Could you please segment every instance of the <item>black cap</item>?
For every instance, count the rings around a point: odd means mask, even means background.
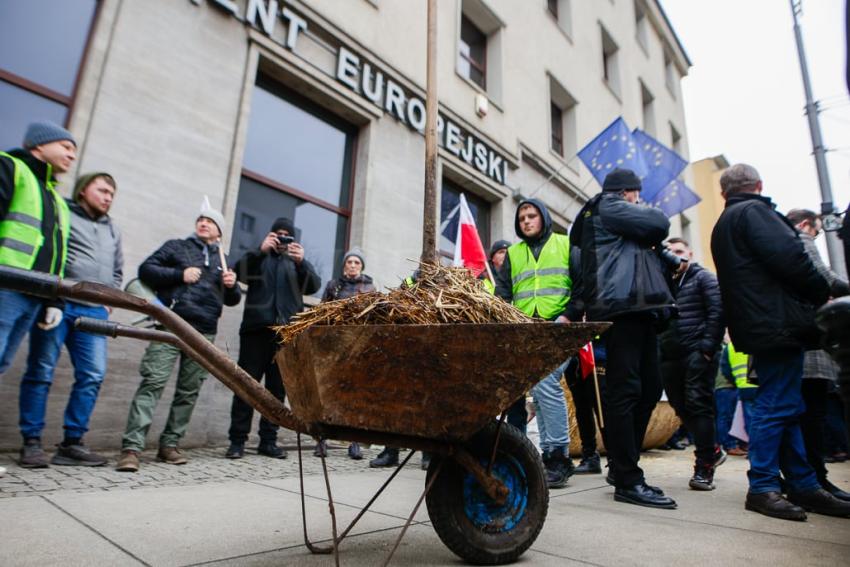
[[[274,221],[271,228],[271,232],[276,232],[280,230],[286,230],[290,236],[295,236],[295,230],[294,223],[289,219],[284,217],[280,217]]]
[[[640,191],[642,189],[641,180],[632,170],[617,168],[606,176],[603,183],[603,192],[613,191],[636,190]]]
[[[511,243],[506,240],[497,240],[491,247],[489,253],[489,257],[491,260],[495,253],[502,249],[506,249],[510,247]]]

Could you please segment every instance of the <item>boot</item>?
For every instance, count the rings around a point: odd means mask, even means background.
[[[157,454],[157,460],[168,464],[177,465],[187,464],[188,460],[180,451],[176,446],[171,446],[169,447],[160,447]]]
[[[245,448],[244,443],[235,442],[231,442],[231,443],[225,454],[225,458],[232,459],[239,459],[244,457]]]
[[[689,481],[689,487],[692,489],[702,491],[707,491],[714,490],[715,486],[713,482],[715,466],[698,460],[694,467],[694,473],[692,477]]]
[[[555,459],[552,453],[544,451],[542,458],[546,474],[546,479],[548,488],[553,489],[557,489],[565,487],[567,483],[567,477],[563,468]]]
[[[579,465],[575,469],[574,474],[580,475],[581,474],[600,474],[602,471],[600,454],[598,452],[594,452],[589,455],[583,455]]]
[[[551,461],[557,469],[558,468],[563,474],[566,482],[575,472],[575,466],[568,454],[568,448],[565,447],[556,449],[551,453]]]
[[[317,443],[313,453],[314,457],[326,458],[328,454],[327,451],[327,443],[324,439],[317,442]]]
[[[125,449],[122,452],[116,467],[116,471],[125,472],[137,472],[140,466],[139,455],[138,451]]]
[[[368,465],[372,468],[377,468],[397,466],[399,462],[399,448],[385,447],[376,458],[371,460]]]
[[[272,458],[279,459],[287,459],[287,451],[281,447],[277,446],[276,441],[262,441],[262,439],[257,449],[258,454]]]
[[[348,449],[348,456],[353,460],[362,460],[363,456],[361,448],[358,443],[354,442],[355,443],[351,443]]]
[[[32,438],[26,440],[20,451],[20,458],[19,463],[22,468],[45,468],[49,467],[47,455],[43,450],[41,444],[40,439]]]

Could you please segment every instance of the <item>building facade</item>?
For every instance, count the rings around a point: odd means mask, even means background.
[[[13,3],[0,9],[0,86],[0,147],[16,147],[29,120],[48,118],[67,125],[78,140],[78,162],[63,184],[66,195],[76,174],[97,169],[111,172],[119,184],[112,215],[124,234],[127,279],[133,277],[140,262],[166,239],[190,234],[204,196],[224,212],[228,225],[223,238],[232,258],[258,245],[276,216],[293,217],[307,256],[325,281],[340,273],[343,251],[357,244],[366,254],[366,271],[383,287],[394,287],[413,270],[420,254],[424,173],[426,3],[409,0],[81,0],[55,4],[49,14],[37,3]],[[687,138],[680,82],[691,64],[663,11],[656,0],[439,0],[438,51],[440,219],[445,217],[465,192],[486,248],[497,239],[516,240],[512,224],[517,200],[536,196],[548,205],[558,230],[567,231],[578,209],[600,189],[575,154],[618,115],[688,157]],[[144,344],[120,341],[110,344],[110,371],[93,418],[90,445],[117,446],[130,397],[138,382],[137,366]],[[227,432],[229,393],[218,383],[206,385],[186,444],[220,442]],[[24,351],[0,383],[0,448],[17,446],[16,379],[22,371]],[[64,357],[51,400],[48,430],[58,438],[69,373]],[[216,342],[236,358],[241,308],[226,309]],[[18,57],[33,22],[45,22],[50,42]],[[689,234],[697,220],[675,220],[673,232]],[[454,248],[442,237],[441,250],[447,259]],[[165,403],[151,433],[164,419]]]

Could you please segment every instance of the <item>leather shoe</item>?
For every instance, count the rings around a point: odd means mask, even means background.
[[[833,484],[827,480],[820,482],[822,488],[840,500],[850,502],[850,493],[841,489]]]
[[[767,516],[788,520],[801,521],[806,521],[806,514],[804,509],[783,498],[779,492],[767,492],[756,494],[748,493],[746,498],[745,509],[763,514]]]
[[[616,488],[614,496],[615,501],[624,502],[647,507],[666,509],[674,509],[678,506],[675,501],[662,493],[660,494],[645,484],[639,484],[626,488]]]
[[[232,442],[228,448],[225,454],[225,458],[232,459],[239,459],[244,457],[245,448],[243,443]]]
[[[835,497],[830,493],[822,488],[799,493],[789,493],[788,498],[790,501],[808,511],[820,514],[843,517],[850,516],[850,503]]]
[[[277,446],[276,441],[263,441],[258,446],[257,450],[258,454],[277,459],[287,459],[287,451],[281,447]]]

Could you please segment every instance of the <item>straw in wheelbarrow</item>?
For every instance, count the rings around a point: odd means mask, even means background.
[[[347,299],[323,303],[310,310],[295,316],[290,324],[275,328],[283,345],[289,343],[299,334],[314,325],[432,324],[528,323],[534,321],[516,308],[488,293],[468,269],[459,267],[445,267],[438,264],[422,263],[416,282],[413,286],[404,285],[387,293],[373,292],[357,295]]]

